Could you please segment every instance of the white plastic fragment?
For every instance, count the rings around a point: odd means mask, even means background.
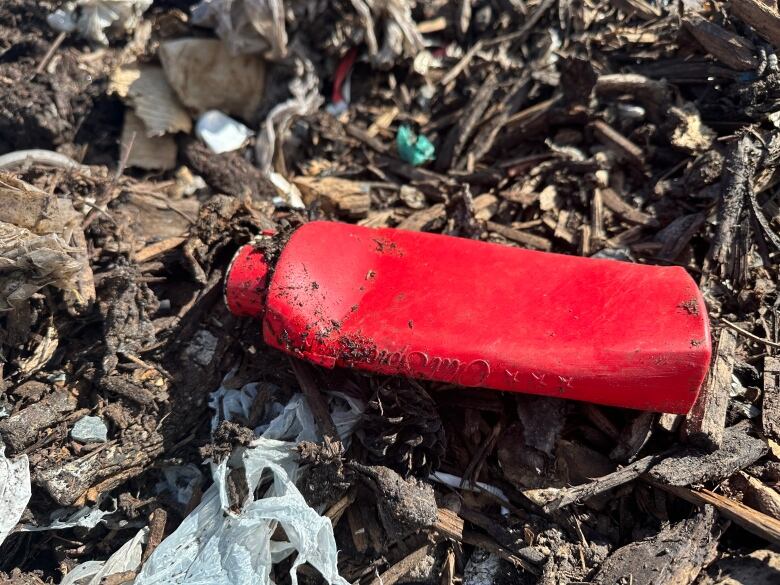
[[[195,130],[198,137],[216,154],[234,151],[242,147],[253,134],[251,130],[243,124],[217,110],[210,110],[203,113],[197,120]]]
[[[191,463],[186,465],[175,465],[167,466],[162,469],[164,480],[158,483],[155,489],[158,494],[165,492],[169,492],[180,505],[185,506],[191,502],[196,489],[200,487],[203,482],[203,475],[198,467]]]
[[[305,209],[305,205],[302,198],[301,192],[295,184],[288,181],[280,174],[270,170],[267,175],[278,191],[281,195],[277,204],[277,198],[274,198],[274,204],[278,207],[286,205],[295,209]]]
[[[288,40],[285,22],[285,8],[282,0],[203,0],[192,9],[192,24],[214,28],[216,33],[234,54],[249,54],[258,53],[271,60],[277,60],[286,57]]]
[[[76,31],[85,38],[93,42],[103,45],[108,45],[108,39],[104,31],[109,28],[115,28],[129,32],[135,29],[142,15],[152,4],[152,0],[74,0],[66,3],[47,17],[47,23],[57,31],[69,33]]]
[[[5,447],[0,442],[0,545],[19,521],[26,507],[31,495],[31,488],[28,456],[23,455],[13,460],[5,457]]]
[[[468,482],[464,482],[462,477],[447,473],[438,471],[429,475],[429,479],[456,489],[462,489],[476,492],[483,491],[487,492],[500,499],[508,503],[509,501],[506,495],[501,489],[489,484],[478,481],[474,482],[474,487]],[[502,515],[508,515],[509,510],[503,507],[501,509]]]
[[[59,530],[77,527],[80,527],[89,529],[93,528],[103,521],[105,517],[114,513],[117,511],[115,500],[112,507],[114,509],[103,510],[97,505],[93,507],[85,506],[69,514],[67,509],[63,509],[55,510],[51,515],[51,519],[49,524],[42,526],[38,526],[27,524],[21,526],[19,531],[26,532],[36,532],[54,530]]]
[[[295,59],[296,77],[289,83],[289,90],[292,95],[289,99],[274,106],[267,116],[260,129],[255,148],[256,152],[257,164],[260,170],[267,173],[271,170],[277,134],[284,134],[284,129],[288,128],[296,116],[304,117],[315,113],[324,101],[319,92],[319,80],[314,65],[309,59],[301,57]]]
[[[78,420],[74,425],[71,431],[71,438],[77,442],[84,443],[106,442],[108,430],[105,422],[100,417],[86,416]]]
[[[466,565],[464,571],[462,585],[493,585],[496,581],[500,567],[500,557],[496,554],[478,548],[475,549]]]
[[[268,421],[255,429],[263,435],[246,447],[236,448],[231,456],[212,468],[214,483],[204,494],[199,505],[168,538],[161,543],[143,566],[135,585],[206,583],[210,585],[273,585],[270,575],[273,565],[298,552],[289,574],[293,585],[297,584],[296,567],[307,562],[319,571],[328,584],[348,585],[338,574],[337,550],[331,522],[310,508],[295,485],[299,469],[296,446],[299,440],[319,440],[313,417],[304,396],[296,393],[286,405],[267,399],[261,419]],[[210,395],[209,404],[215,413],[211,428],[216,428],[221,421],[241,417],[248,420],[260,383],[247,384],[240,388],[229,388],[229,381],[236,373],[230,372],[219,389]],[[332,416],[342,441],[348,441],[364,409],[362,401],[341,393],[329,393]],[[244,502],[231,502],[227,486],[228,475],[242,472],[248,488]],[[270,540],[279,525],[283,528],[287,541]],[[258,499],[254,497],[262,484],[263,495]],[[263,390],[276,388],[270,384]]]
[[[141,564],[143,549],[147,539],[148,528],[143,528],[135,536],[116,551],[105,561],[88,561],[77,566],[65,576],[60,585],[100,585],[108,576],[129,571],[138,571]]]

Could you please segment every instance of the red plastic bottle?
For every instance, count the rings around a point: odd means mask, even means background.
[[[332,222],[313,222],[296,229],[271,267],[260,246],[246,245],[237,252],[226,279],[226,301],[232,313],[262,318],[264,339],[269,345],[326,367],[351,367],[384,374],[403,375],[456,384],[539,394],[658,412],[687,413],[695,401],[711,360],[711,342],[705,304],[695,283],[681,267],[659,267],[538,252],[453,237],[391,229],[374,229]]]

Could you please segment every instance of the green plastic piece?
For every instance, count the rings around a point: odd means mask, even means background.
[[[426,136],[422,135],[416,136],[408,125],[401,125],[398,130],[396,140],[398,151],[402,160],[415,166],[421,165],[435,158],[435,147]]]

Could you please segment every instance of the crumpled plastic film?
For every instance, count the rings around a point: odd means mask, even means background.
[[[359,16],[364,29],[365,39],[369,55],[373,63],[378,66],[388,68],[395,64],[399,56],[414,58],[424,47],[424,42],[412,17],[411,10],[414,3],[406,0],[351,0],[352,5]],[[384,29],[382,35],[377,34],[377,23],[381,23]],[[377,40],[379,36],[383,36],[383,44],[380,48]]]
[[[88,561],[77,566],[65,576],[60,585],[100,585],[106,577],[114,574],[138,570],[140,566],[143,552],[143,547],[146,542],[148,534],[148,528],[143,528],[130,540],[121,547],[105,561]]]
[[[76,527],[93,528],[103,521],[105,517],[116,512],[116,502],[112,501],[112,509],[106,510],[102,510],[99,506],[89,507],[85,506],[68,515],[67,510],[59,510],[52,514],[52,519],[49,524],[42,526],[38,526],[27,524],[21,526],[20,531],[27,532],[33,532],[66,529]]]
[[[317,569],[329,584],[348,585],[337,573],[337,548],[330,519],[320,516],[308,506],[294,483],[298,467],[295,443],[258,438],[247,447],[237,448],[229,458],[217,465],[214,471],[215,483],[206,491],[200,504],[169,537],[162,542],[145,564],[134,585],[147,585],[167,583],[208,583],[214,585],[269,585],[273,583],[270,576],[272,566],[297,550],[298,554],[290,572],[291,583],[297,584],[296,566],[307,562]],[[249,489],[247,498],[242,504],[238,513],[232,512],[227,487],[228,475],[232,469],[242,469]],[[272,479],[262,499],[254,500],[253,494],[265,478]],[[281,525],[289,540],[285,542],[270,541],[277,525]]]
[[[23,455],[13,460],[5,457],[5,446],[0,441],[0,545],[19,521],[31,496],[31,488],[28,456]]]
[[[195,25],[212,27],[233,54],[246,54],[259,53],[270,60],[278,60],[286,57],[288,39],[286,30],[284,5],[283,0],[203,0],[192,9],[192,21]]]
[[[47,19],[48,24],[53,28],[61,32],[71,32],[78,31],[81,36],[93,42],[105,45],[109,45],[105,30],[111,27],[117,27],[127,31],[133,31],[140,20],[141,15],[152,5],[153,0],[78,0],[65,3],[63,7],[53,12]]]
[[[272,166],[275,149],[276,137],[280,130],[287,127],[297,115],[303,117],[314,114],[324,101],[319,92],[319,80],[312,62],[305,58],[296,58],[297,76],[289,83],[289,89],[292,97],[285,101],[276,105],[269,113],[261,126],[257,139],[256,150],[257,166],[264,172],[270,172]]]
[[[150,585],[166,583],[224,585],[273,585],[270,575],[272,566],[298,551],[290,574],[293,585],[297,585],[296,566],[307,562],[317,569],[329,584],[346,585],[346,581],[337,574],[337,550],[331,522],[310,508],[295,484],[300,469],[296,449],[297,442],[320,440],[313,416],[303,394],[294,394],[286,405],[273,401],[267,402],[262,424],[254,430],[263,434],[247,447],[238,447],[229,457],[212,467],[214,483],[204,494],[200,504],[169,537],[162,542],[144,565],[134,585]],[[240,388],[229,388],[229,380],[236,374],[229,372],[220,387],[211,394],[208,405],[214,410],[211,429],[216,429],[220,422],[238,417],[248,419],[259,388],[259,383],[246,384]],[[332,418],[342,440],[348,442],[365,408],[362,401],[341,392],[329,392],[329,398]],[[233,470],[242,471],[248,488],[244,502],[231,502],[228,489],[228,477]],[[270,540],[279,524],[289,539],[285,542]],[[253,499],[259,488],[264,492],[261,498]]]

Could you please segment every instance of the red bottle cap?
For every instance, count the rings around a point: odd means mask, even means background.
[[[247,244],[240,248],[229,265],[224,290],[225,301],[230,311],[237,316],[261,317],[265,310],[265,301],[270,269],[263,253],[251,244]]]

